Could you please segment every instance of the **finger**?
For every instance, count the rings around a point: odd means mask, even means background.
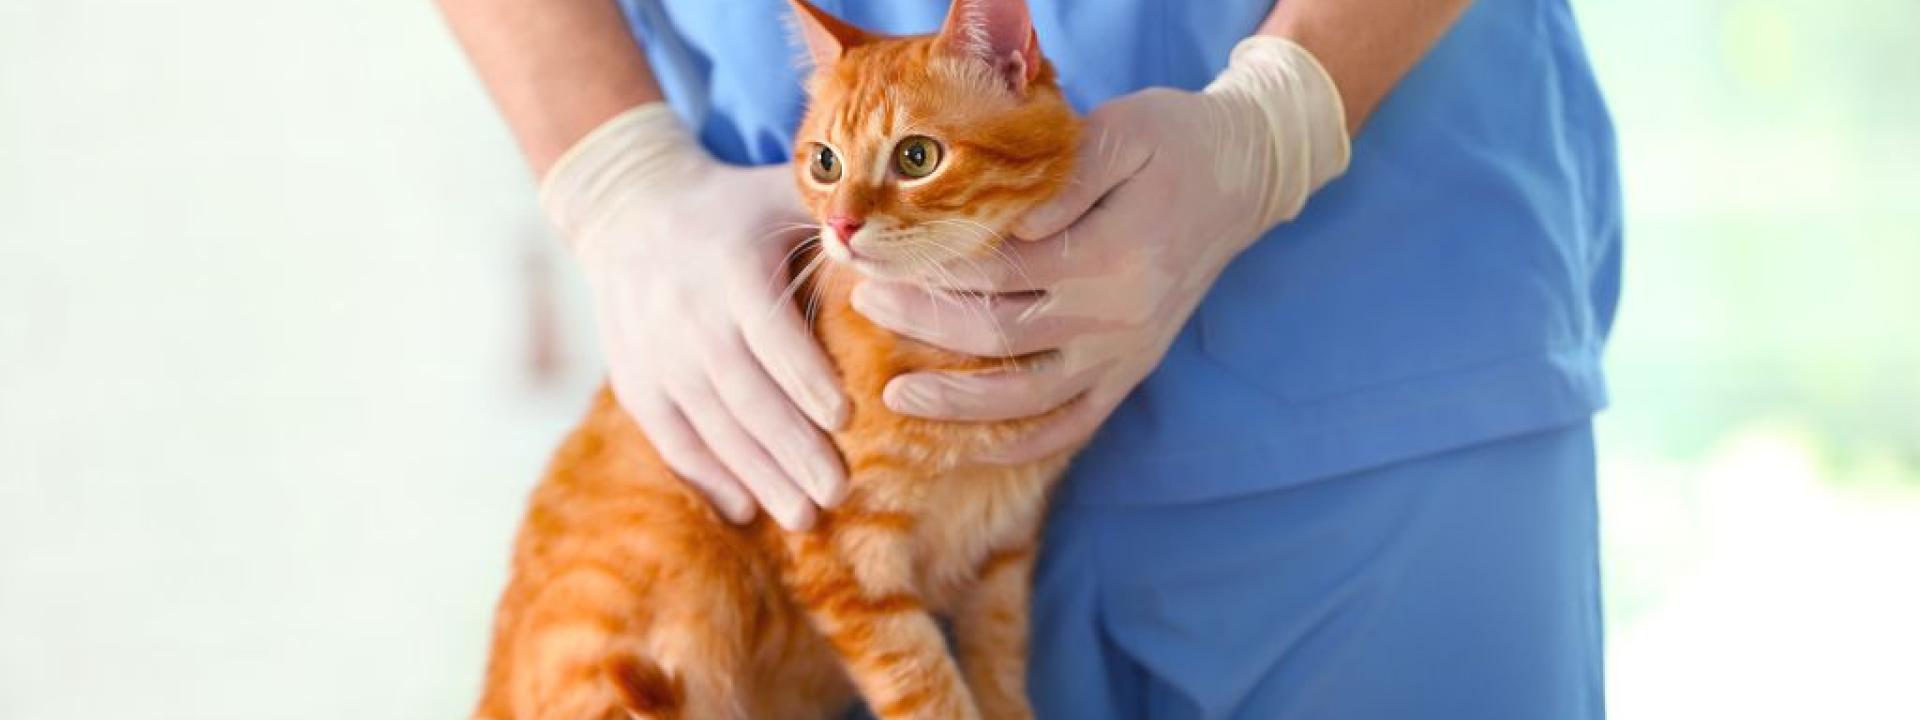
[[[988,295],[952,293],[908,284],[865,281],[855,287],[850,301],[855,309],[874,323],[900,334],[948,350],[981,357],[1011,357],[1057,349],[1070,337],[1088,329],[1089,324],[1078,319],[1044,312],[1043,295]]]
[[[702,379],[674,390],[674,400],[704,442],[776,522],[789,530],[806,530],[814,521],[814,506],[794,483],[781,473],[777,465],[727,410],[714,390]]]
[[[837,452],[826,439],[787,398],[769,376],[754,362],[743,341],[735,339],[709,356],[717,358],[709,367],[709,379],[734,418],[779,465],[786,477],[794,478],[812,501],[822,507],[832,507],[844,497],[846,486],[845,473]]]
[[[747,301],[740,304],[737,318],[747,347],[788,399],[802,410],[815,426],[828,430],[838,430],[844,427],[851,410],[827,357],[816,339],[810,334],[793,304],[773,291],[768,291],[744,296]],[[754,287],[767,288],[757,282]]]
[[[1125,134],[1115,130],[1096,112],[1088,121],[1082,132],[1074,173],[1060,193],[1048,202],[1028,212],[1015,227],[1015,236],[1029,240],[1048,237],[1064,230],[1115,187],[1135,174],[1151,155],[1149,148],[1128,138]]]
[[[1058,232],[1032,241],[997,245],[992,255],[942,264],[920,278],[924,283],[938,287],[975,292],[1006,293],[1046,291],[1075,280],[1111,275],[1123,271],[1135,257],[1142,238],[1163,232],[1169,198],[1166,193],[1142,183],[1124,183],[1111,189],[1107,199],[1083,213]]]
[[[870,281],[856,287],[852,299],[856,311],[890,330],[945,348],[976,355],[1022,354],[1061,347],[1076,336],[1103,330],[1118,330],[1140,325],[1152,317],[1174,278],[1154,261],[1154,253],[1141,239],[1166,230],[1157,227],[1169,200],[1135,182],[1117,188],[1108,202],[1102,203],[1056,236],[1011,246],[1028,267],[1037,267],[1045,282],[1023,284],[1020,277],[971,273],[979,267],[950,268],[941,272],[946,281],[930,300],[925,289],[914,295],[912,286],[888,286],[884,293]],[[982,304],[974,295],[989,294],[998,310],[991,315],[967,306]],[[1037,292],[1012,292],[1008,289],[1037,286],[1045,288]],[[1001,263],[987,267],[1004,271],[1009,264]]]
[[[756,503],[743,484],[720,462],[700,439],[685,417],[663,397],[657,396],[642,404],[638,412],[624,403],[644,432],[649,441],[669,467],[682,479],[699,491],[731,522],[743,524],[751,520],[755,513]]]
[[[1044,246],[1056,241],[1060,243],[1059,255],[1073,257],[1075,247],[1080,248],[1078,262],[1098,261],[1116,253],[1120,241],[1136,241],[1144,236],[1158,235],[1167,230],[1168,210],[1171,196],[1152,182],[1124,183],[1113,188],[1104,202],[1078,217],[1056,234],[1041,239],[1036,245]]]
[[[930,419],[956,421],[1003,421],[1037,416],[1060,407],[1085,391],[1098,374],[1098,367],[1069,376],[1060,362],[1048,362],[1026,370],[969,373],[959,372],[919,372],[902,375],[890,380],[883,392],[883,402],[896,413]]]
[[[1078,398],[1058,415],[1049,418],[1019,438],[984,455],[980,460],[993,464],[1014,465],[1037,461],[1074,448],[1090,440],[1102,421],[1117,407],[1117,401],[1099,399],[1089,395]]]
[[[1042,291],[1064,279],[1086,274],[1089,270],[1087,251],[1076,252],[1078,233],[1068,237],[1051,238],[1034,242],[1002,243],[987,245],[988,254],[952,258],[937,265],[926,266],[916,277],[924,285],[962,291],[1006,294]]]
[[[1054,277],[1026,316],[1029,320],[1074,318],[1064,331],[1081,333],[1140,324],[1154,313],[1172,277],[1154,262],[1151,244],[1142,240],[1171,231],[1158,225],[1166,218],[1167,197],[1141,183],[1127,183],[1115,189],[1107,201],[1092,209],[1059,234],[1021,246],[1024,253],[1043,257],[1039,264],[1058,267],[1071,263],[1073,268]]]

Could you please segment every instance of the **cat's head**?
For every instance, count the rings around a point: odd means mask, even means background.
[[[1079,123],[1059,90],[1053,70],[1041,54],[1024,0],[956,0],[941,30],[934,35],[896,38],[873,35],[820,11],[803,0],[793,0],[796,19],[814,64],[805,119],[795,138],[794,167],[803,201],[820,224],[821,242],[827,257],[873,278],[925,277],[931,266],[970,261],[992,254],[1021,215],[1054,195],[1067,180],[1075,154]]]

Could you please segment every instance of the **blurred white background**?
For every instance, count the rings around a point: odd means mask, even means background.
[[[477,685],[490,612],[523,496],[595,381],[594,352],[576,285],[533,209],[531,181],[429,2],[390,0],[272,3],[231,0],[8,0],[0,5],[0,719],[464,718]],[[1611,360],[1617,404],[1601,421],[1610,630],[1609,699],[1618,718],[1920,718],[1920,412],[1920,343],[1908,313],[1920,305],[1920,162],[1920,6],[1909,1],[1590,1],[1577,4],[1621,128],[1630,209],[1628,293]]]
[[[428,1],[338,0],[327,2],[8,0],[0,3],[0,719],[464,718],[479,677],[490,611],[523,495],[595,382],[586,344],[557,378],[531,374],[528,258],[553,260],[546,274],[566,279],[532,203],[532,184],[490,106]],[[585,321],[584,310],[563,304],[559,315]]]

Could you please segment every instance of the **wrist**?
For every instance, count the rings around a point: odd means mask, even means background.
[[[1261,229],[1296,218],[1310,194],[1346,170],[1351,152],[1342,98],[1330,75],[1305,47],[1284,38],[1257,34],[1237,44],[1227,67],[1202,93],[1247,116],[1236,120],[1266,129],[1264,151],[1255,166],[1264,169],[1253,182],[1264,184],[1259,213]]]
[[[681,186],[704,167],[715,162],[684,128],[666,103],[649,102],[622,112],[593,129],[562,154],[541,180],[538,203],[570,251],[582,260],[602,254],[600,226],[617,216],[620,210],[638,203],[658,202],[675,187]]]

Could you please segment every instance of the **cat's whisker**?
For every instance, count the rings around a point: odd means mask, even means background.
[[[991,228],[983,223],[963,218],[938,218],[927,221],[934,223],[957,223],[976,228],[981,230],[1002,242],[1009,242],[1009,239],[1002,233]]]
[[[811,223],[801,223],[786,221],[768,223],[756,238],[757,243],[784,237],[801,232],[818,232],[819,226]]]
[[[1024,264],[1024,260],[1005,248],[1012,242],[1006,235],[980,222],[959,218],[937,219],[931,222],[953,224],[958,224],[964,229],[970,228],[979,230],[994,237],[998,242],[984,245],[986,249],[1005,261],[1010,268],[1020,275],[1021,279],[1031,286],[1033,281]],[[981,235],[976,235],[974,239],[980,239]]]
[[[914,254],[921,258],[919,274],[923,277],[931,275],[932,282],[924,281],[918,284],[926,291],[933,307],[939,308],[946,304],[940,301],[942,296],[952,297],[954,293],[941,291],[935,284],[951,285],[953,280],[951,275],[944,267],[944,261],[921,251],[928,249],[939,251],[947,251],[944,247],[933,242],[928,238],[914,248]],[[940,322],[941,313],[936,309],[936,323]],[[935,331],[938,333],[938,324]],[[966,306],[962,304],[963,311]]]
[[[929,222],[940,223],[962,223],[961,229],[970,231],[974,228],[993,234],[1001,239],[1001,244],[981,243],[987,250],[993,253],[1000,259],[1016,274],[1025,287],[1034,289],[1038,286],[1026,268],[1023,260],[1001,246],[1008,241],[1003,236],[983,224],[974,221],[937,219]],[[948,248],[957,257],[965,256],[961,251]],[[976,241],[984,236],[976,235],[971,239]],[[973,267],[977,271],[978,265]]]
[[[917,267],[914,274],[922,280],[917,283],[927,295],[930,304],[936,308],[935,318],[936,334],[940,332],[943,314],[936,309],[942,306],[941,296],[953,296],[954,293],[942,289],[939,285],[955,289],[959,288],[958,278],[945,268],[946,263],[963,256],[959,252],[940,242],[941,236],[936,233],[924,233],[914,237],[915,242],[906,248],[916,259]]]
[[[943,264],[932,265],[929,269],[940,276],[941,282],[956,290],[945,294],[959,301],[959,305],[984,325],[989,326],[995,334],[1003,357],[1014,356],[1010,339],[993,310],[994,296],[988,293],[966,291],[959,277]],[[967,264],[969,271],[978,274],[979,270],[976,259],[938,242],[941,238],[937,235],[929,235],[926,239],[932,245],[949,253],[949,261],[958,261]]]
[[[915,242],[902,245],[902,250],[906,252],[915,266],[915,275],[932,270],[937,264],[936,260],[920,250],[925,247],[924,238],[914,237]],[[940,334],[943,329],[942,313],[934,287],[930,283],[922,282],[914,283],[925,293],[934,316],[933,321],[935,334]]]
[[[766,284],[770,288],[779,286],[779,278],[781,274],[789,271],[794,260],[799,254],[819,244],[821,240],[819,235],[815,235],[799,242],[785,254],[781,260],[770,273]],[[790,294],[797,285],[798,279],[794,279],[789,284],[784,292],[779,293],[778,297],[784,297]],[[818,263],[818,257],[824,257],[824,253],[820,253],[810,265]]]
[[[1010,339],[998,316],[993,310],[993,305],[1001,301],[996,293],[973,293],[985,323],[991,325],[1000,343],[1003,357],[1014,357]],[[1002,256],[1007,258],[1008,265],[1021,275],[1027,286],[1033,286],[1031,279],[1019,265],[1016,259],[1006,255],[998,248],[990,248],[998,252],[1002,252]],[[970,270],[976,275],[981,274],[979,267],[980,261],[974,257],[956,253],[956,259],[967,264]]]
[[[801,253],[820,244],[822,240],[820,235],[816,234],[797,242],[786,252],[781,261],[783,264],[790,263]]]
[[[808,297],[802,312],[804,326],[810,331],[814,328],[825,289],[827,284],[834,281],[834,266],[828,262],[820,267],[816,281],[809,285]]]
[[[969,271],[978,273],[978,266],[974,261],[972,249],[980,247],[991,248],[991,244],[979,242],[982,237],[978,234],[959,240],[962,244],[957,246],[947,241],[957,239],[941,233],[928,233],[924,238],[924,243],[942,252],[946,257],[946,261],[959,260],[969,263]],[[958,290],[964,287],[958,283],[958,278],[953,278],[953,287]],[[971,228],[960,226],[961,231],[974,232]]]
[[[1018,277],[1024,288],[1033,289],[1038,289],[1039,284],[1032,277],[1025,267],[1024,260],[1003,248],[997,246],[988,248],[1008,266]]]
[[[775,302],[768,309],[766,315],[762,318],[762,322],[770,322],[774,315],[787,307],[794,293],[814,274],[825,264],[826,255],[822,253],[817,255],[802,268],[776,297]]]

